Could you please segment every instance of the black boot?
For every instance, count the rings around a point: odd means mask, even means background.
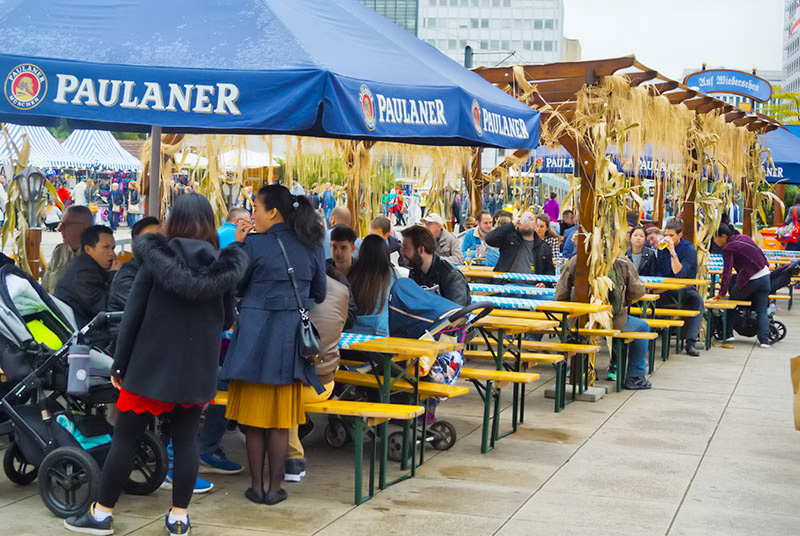
[[[687,355],[694,357],[699,357],[700,354],[696,347],[696,342],[694,341],[686,340],[685,350]]]

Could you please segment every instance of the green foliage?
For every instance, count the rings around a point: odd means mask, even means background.
[[[761,112],[785,124],[800,124],[800,92],[789,92],[778,86],[774,86],[772,97],[778,103],[763,106]]]
[[[124,132],[112,131],[112,135],[119,140],[143,140],[147,139],[147,133],[131,132]]]
[[[47,127],[48,131],[57,139],[62,140],[67,138],[71,133],[74,129],[70,128],[68,124],[66,119],[61,118],[57,127]]]

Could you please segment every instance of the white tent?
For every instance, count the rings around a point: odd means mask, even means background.
[[[86,161],[90,163],[90,167],[106,169],[132,171],[141,171],[142,166],[139,160],[125,150],[117,141],[110,132],[95,130],[74,130],[64,143],[63,146]]]
[[[31,126],[23,126],[7,123],[5,126],[18,151],[23,148],[23,134],[27,135],[30,146],[28,164],[40,168],[84,168],[92,166],[90,162],[61,145],[49,132],[45,127]],[[10,164],[12,160],[16,160],[16,154],[3,134],[0,138],[0,164]]]
[[[234,171],[240,169],[252,169],[268,167],[275,167],[279,165],[274,159],[270,162],[268,154],[243,148],[234,148],[221,154],[219,160],[221,169],[225,171]]]

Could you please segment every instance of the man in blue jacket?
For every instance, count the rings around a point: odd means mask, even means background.
[[[469,230],[464,234],[461,247],[464,258],[484,257],[488,266],[495,266],[499,257],[499,249],[488,246],[485,241],[485,237],[492,231],[493,225],[493,219],[491,213],[485,210],[480,210],[476,216],[477,226],[473,229]]]
[[[665,227],[664,236],[667,240],[667,247],[657,251],[658,275],[664,277],[692,279],[697,278],[697,252],[694,246],[682,238],[683,226],[682,220],[676,218],[669,221]],[[679,292],[684,292],[683,308],[698,311],[700,315],[686,319],[685,328],[686,332],[685,349],[687,354],[696,358],[700,355],[696,347],[696,343],[703,318],[704,301],[695,287],[689,287]],[[674,290],[662,294],[657,305],[673,305],[677,300],[677,294]]]

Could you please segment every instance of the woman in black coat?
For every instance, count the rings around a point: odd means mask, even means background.
[[[215,397],[216,392],[220,333],[233,323],[235,287],[247,271],[248,256],[236,246],[219,252],[212,209],[205,197],[189,193],[176,201],[166,225],[166,236],[155,233],[141,236],[134,242],[134,254],[139,266],[121,324],[114,359],[112,382],[120,391],[117,407],[120,412],[115,425],[111,448],[104,464],[97,502],[84,515],[67,519],[64,524],[70,531],[112,534],[111,511],[131,470],[136,449],[153,415],[163,415],[168,421],[174,451],[173,480],[173,506],[166,519],[167,528],[171,534],[186,534],[189,527],[187,512],[198,470],[197,434],[202,407]]]
[[[646,234],[645,229],[641,226],[635,226],[630,233],[630,247],[626,250],[626,255],[633,263],[637,270],[639,276],[653,276],[657,275],[657,256],[656,251],[646,246]]]
[[[326,230],[321,217],[304,196],[294,196],[283,186],[272,185],[262,188],[257,194],[253,216],[256,233],[248,234],[254,227],[242,222],[237,229],[237,241],[241,242],[251,261],[250,270],[243,283],[239,319],[220,374],[221,379],[229,380],[228,402],[226,416],[246,427],[246,446],[251,476],[251,485],[244,494],[251,501],[263,504],[277,504],[288,496],[281,486],[287,454],[290,427],[305,423],[302,395],[304,385],[312,385],[320,394],[323,390],[313,364],[306,364],[298,350],[297,336],[300,320],[297,301],[280,244],[284,247],[295,276],[300,297],[306,310],[325,299],[326,289],[325,261],[321,245]],[[269,488],[264,490],[264,468],[267,449],[269,449]]]

